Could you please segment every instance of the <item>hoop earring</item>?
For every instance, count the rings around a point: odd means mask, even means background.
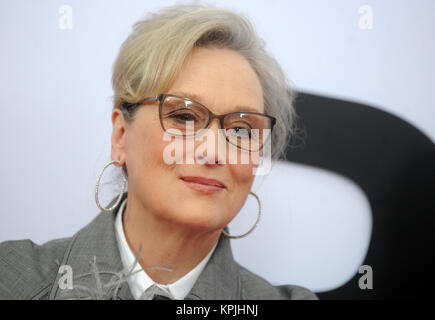
[[[250,230],[245,233],[241,235],[236,236],[228,234],[226,231],[222,230],[222,232],[226,237],[234,239],[242,238],[248,235],[258,226],[261,216],[261,203],[259,198],[254,192],[250,192],[250,194],[254,196],[256,199],[258,203],[259,208],[258,215],[257,219],[254,225]]]
[[[119,204],[121,200],[127,183],[127,179],[124,170],[122,170],[123,176],[123,184],[121,192],[117,200],[113,206],[109,208],[103,208],[100,203],[99,200],[98,194],[99,190],[99,184],[102,176],[106,168],[115,163],[121,164],[118,160],[113,160],[106,164],[100,172],[98,176],[95,188],[95,198],[97,206],[103,211],[108,213],[114,210]]]

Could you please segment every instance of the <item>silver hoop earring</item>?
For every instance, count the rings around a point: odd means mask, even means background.
[[[250,192],[251,196],[252,194],[256,199],[258,203],[259,208],[258,215],[257,219],[254,225],[250,230],[245,233],[241,235],[235,236],[229,234],[223,230],[222,231],[222,232],[226,237],[234,239],[242,238],[248,235],[258,226],[261,216],[261,203],[259,198],[254,192]]]
[[[114,210],[119,204],[122,198],[123,193],[124,193],[127,182],[127,179],[124,170],[122,170],[123,176],[123,182],[122,189],[119,196],[117,200],[113,206],[109,208],[103,208],[100,203],[99,200],[98,194],[99,190],[99,184],[102,176],[106,168],[113,164],[117,163],[119,164],[121,163],[117,160],[113,160],[106,164],[100,172],[98,176],[95,188],[95,198],[97,206],[103,211],[106,212],[110,212]]]

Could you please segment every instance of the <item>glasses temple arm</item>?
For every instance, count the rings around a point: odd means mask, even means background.
[[[140,101],[135,103],[131,103],[126,101],[122,104],[124,108],[128,109],[132,107],[134,107],[141,104],[141,103],[151,101],[160,100],[161,96],[161,94],[159,94],[154,96],[148,97]]]

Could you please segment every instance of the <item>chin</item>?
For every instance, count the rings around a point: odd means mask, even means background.
[[[183,225],[187,228],[199,229],[203,229],[205,231],[212,231],[217,230],[222,228],[227,224],[222,224],[223,219],[222,214],[219,210],[211,210],[204,208],[194,210],[186,208],[186,210],[182,210],[181,211],[179,207],[175,212],[179,212],[179,216],[178,214],[177,217],[173,217],[177,220],[177,222]]]

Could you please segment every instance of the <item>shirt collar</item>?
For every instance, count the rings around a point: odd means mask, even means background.
[[[177,281],[167,285],[156,283],[150,278],[144,270],[137,272],[130,277],[129,276],[128,282],[131,292],[135,299],[139,299],[144,292],[154,284],[164,291],[170,298],[180,300],[184,299],[192,288],[215,250],[217,243],[214,246],[198,265]],[[115,223],[116,236],[122,263],[125,268],[131,269],[135,261],[135,256],[127,242],[124,232],[122,219],[127,199],[126,197],[120,205],[116,218]],[[140,271],[141,267],[137,262],[134,271]]]

